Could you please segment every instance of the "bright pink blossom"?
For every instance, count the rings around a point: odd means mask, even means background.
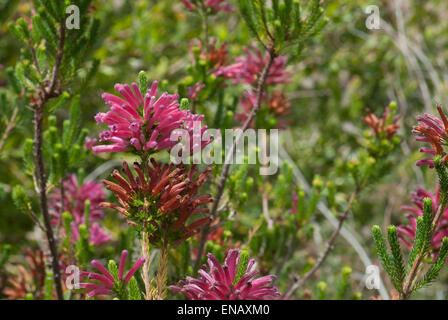
[[[434,194],[416,186],[416,192],[411,193],[414,206],[403,206],[402,209],[412,213],[406,215],[409,221],[409,225],[402,225],[397,228],[400,240],[409,248],[412,248],[412,243],[414,239],[416,230],[417,217],[423,216],[423,198],[430,198],[432,201],[433,213],[435,214],[440,204],[440,194],[438,186],[436,189],[436,193]],[[431,246],[435,249],[439,249],[441,246],[443,237],[448,236],[448,207],[444,212],[434,233],[431,242]]]
[[[259,75],[269,60],[269,53],[267,52],[263,55],[256,45],[254,44],[251,49],[245,48],[244,50],[246,54],[235,58],[236,63],[231,65],[221,67],[213,74],[216,76],[225,76],[223,77],[234,79],[233,83],[245,83],[255,86]],[[281,84],[291,82],[291,73],[287,72],[285,68],[287,60],[287,56],[279,56],[274,59],[273,65],[270,67],[266,82],[268,84]]]
[[[109,241],[110,237],[97,222],[104,219],[104,214],[103,209],[98,205],[105,200],[105,192],[102,185],[93,181],[87,182],[79,186],[76,175],[69,175],[63,183],[64,189],[64,207],[62,211],[61,196],[61,192],[60,188],[55,188],[53,192],[49,195],[49,212],[52,217],[51,223],[54,225],[61,225],[61,213],[67,211],[72,215],[71,230],[73,243],[79,238],[79,233],[78,229],[80,224],[86,224],[84,213],[86,200],[90,201],[89,231],[90,235],[89,242],[96,245]],[[59,229],[63,232],[63,228]]]
[[[89,272],[83,272],[83,275],[89,279],[97,282],[85,283],[81,283],[79,284],[81,288],[85,288],[89,290],[88,296],[93,297],[99,295],[111,295],[114,291],[116,282],[121,283],[128,284],[132,277],[138,269],[142,266],[145,261],[145,258],[139,258],[137,261],[124,277],[124,271],[128,254],[128,250],[123,250],[121,256],[120,262],[118,270],[118,279],[115,279],[111,273],[102,265],[98,261],[94,260],[91,261],[91,265],[101,273]]]
[[[228,252],[224,265],[221,265],[215,257],[209,252],[208,257],[209,271],[205,265],[199,270],[198,278],[187,277],[185,281],[180,281],[178,286],[169,286],[173,291],[180,292],[184,294],[189,300],[264,300],[273,299],[280,296],[278,289],[270,285],[276,277],[270,275],[256,278],[260,271],[252,269],[255,263],[255,259],[249,259],[246,270],[239,280],[234,284],[235,279],[240,261],[241,251],[237,249],[233,249]]]
[[[123,98],[107,93],[102,94],[103,101],[110,106],[110,111],[106,113],[98,113],[95,117],[97,123],[103,123],[109,126],[109,130],[102,131],[99,136],[101,142],[111,142],[111,144],[104,144],[95,146],[91,149],[96,153],[107,152],[153,152],[163,150],[169,150],[179,142],[175,139],[171,139],[171,133],[177,129],[186,130],[191,140],[191,150],[195,146],[193,138],[198,135],[202,136],[207,127],[200,124],[204,116],[193,114],[188,110],[180,110],[177,93],[173,95],[165,92],[158,99],[157,81],[154,81],[151,87],[143,97],[136,83],[132,83],[132,88],[126,84],[116,84],[115,89],[121,94]],[[210,143],[211,139],[207,141],[200,141],[201,148]]]

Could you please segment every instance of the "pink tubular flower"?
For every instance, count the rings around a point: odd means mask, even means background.
[[[92,149],[97,142],[97,139],[94,138],[92,139],[88,137],[86,137],[84,144],[86,149],[88,150],[92,150]]]
[[[414,239],[416,230],[417,217],[423,216],[423,198],[430,198],[432,201],[434,215],[440,204],[440,194],[439,189],[437,186],[435,195],[419,187],[416,187],[416,192],[411,193],[413,199],[412,201],[415,206],[403,206],[402,209],[412,213],[406,215],[409,221],[409,225],[402,225],[397,228],[400,240],[409,248],[412,248],[412,243]],[[441,247],[443,237],[448,236],[448,207],[444,212],[434,233],[431,242],[431,247],[437,250]]]
[[[442,145],[446,145],[448,141],[448,120],[441,107],[441,105],[436,105],[441,119],[438,118],[430,114],[425,113],[424,116],[417,116],[418,125],[414,127],[412,132],[417,135],[417,141],[421,141],[430,143],[432,148],[421,148],[420,151],[431,155],[431,158],[417,161],[416,165],[429,165],[432,169],[434,166],[433,156],[438,155],[446,155]],[[448,156],[444,156],[441,161],[446,161]]]
[[[291,214],[296,214],[298,210],[299,206],[299,198],[296,192],[292,191],[292,209],[290,211]]]
[[[79,284],[81,288],[85,288],[89,290],[88,296],[93,297],[99,295],[111,295],[112,293],[119,294],[120,286],[121,283],[128,284],[132,277],[138,269],[142,266],[145,261],[145,258],[139,258],[137,261],[124,277],[124,270],[128,254],[128,250],[123,250],[121,256],[120,262],[118,270],[118,279],[115,279],[113,275],[102,265],[98,261],[94,260],[91,261],[91,265],[101,273],[89,272],[83,272],[83,275],[87,277],[88,279],[97,281],[97,283],[81,283]]]
[[[219,68],[214,74],[216,77],[221,75],[225,77],[234,79],[233,83],[244,83],[252,85],[256,84],[258,75],[261,73],[264,67],[269,62],[268,51],[263,55],[256,45],[254,44],[251,49],[247,48],[244,49],[246,55],[235,57],[235,64]],[[275,58],[269,71],[266,82],[268,84],[281,84],[291,82],[291,73],[285,71],[285,66],[288,58],[285,56],[279,56]]]
[[[188,96],[190,100],[196,100],[196,99],[201,91],[205,88],[205,84],[204,84],[201,82],[196,82],[193,86],[188,88]]]
[[[91,181],[79,186],[76,175],[72,174],[63,182],[64,190],[64,209],[61,208],[61,192],[60,188],[54,189],[53,193],[49,194],[49,212],[52,217],[51,223],[54,225],[61,225],[61,213],[68,211],[72,216],[73,220],[71,224],[72,232],[72,242],[76,241],[79,237],[79,233],[78,229],[80,224],[86,224],[84,213],[86,200],[90,201],[89,229],[90,235],[89,243],[96,245],[109,241],[110,237],[97,222],[104,219],[104,214],[103,209],[98,205],[105,200],[105,193],[101,184]],[[62,228],[60,228],[63,233]]]
[[[205,6],[210,9],[214,12],[225,11],[231,12],[235,10],[226,2],[229,0],[206,0],[205,2]],[[198,7],[197,0],[181,0],[187,8],[188,10],[193,11],[197,9]]]
[[[103,152],[124,152],[133,151],[139,153],[146,152],[151,153],[162,150],[169,150],[179,142],[170,138],[173,131],[177,129],[185,129],[192,139],[194,133],[193,128],[195,123],[199,124],[201,134],[206,130],[206,126],[200,127],[201,122],[204,116],[193,114],[187,110],[180,110],[177,94],[172,95],[165,92],[157,99],[157,81],[154,81],[144,97],[141,93],[136,83],[132,83],[132,88],[126,84],[116,84],[115,89],[121,94],[123,98],[107,93],[102,94],[103,101],[110,106],[110,111],[106,113],[98,113],[95,117],[97,123],[103,123],[108,125],[109,129],[99,134],[100,141],[113,143],[94,146],[92,150],[97,154]],[[209,143],[212,139],[201,143],[202,148]]]
[[[184,294],[189,300],[268,300],[280,296],[278,289],[272,286],[267,286],[276,278],[272,275],[256,278],[259,272],[258,270],[252,270],[255,263],[255,259],[249,259],[246,270],[242,276],[234,284],[240,261],[241,251],[237,249],[233,249],[228,252],[224,265],[221,265],[215,257],[210,253],[208,255],[209,272],[205,265],[200,269],[198,278],[187,277],[185,281],[180,281],[178,286],[169,286],[173,291],[180,292]]]
[[[238,77],[245,72],[245,69],[243,63],[237,63],[233,64],[219,67],[213,74],[216,76],[223,76],[224,78],[231,79],[235,79],[235,82],[237,82],[236,78],[240,78]]]

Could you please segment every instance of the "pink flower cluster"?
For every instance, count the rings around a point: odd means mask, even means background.
[[[226,78],[232,79],[235,84],[241,83],[248,84],[255,86],[259,75],[269,60],[269,55],[267,51],[264,55],[254,43],[251,49],[246,47],[244,50],[246,54],[235,58],[235,63],[231,65],[221,67],[213,73],[216,76],[223,76]],[[269,70],[266,82],[268,84],[281,84],[291,82],[291,73],[287,72],[285,67],[288,59],[287,56],[279,56],[275,58],[273,63]]]
[[[99,295],[111,295],[116,281],[110,272],[102,265],[96,260],[92,260],[91,265],[101,273],[89,272],[83,272],[81,275],[91,280],[96,281],[100,283],[81,283],[79,284],[81,288],[85,288],[89,290],[88,296],[93,297]],[[128,254],[128,250],[123,250],[121,256],[118,272],[118,281],[128,284],[132,277],[135,273],[143,264],[145,262],[145,258],[139,258],[137,261],[124,277],[124,271]]]
[[[239,280],[234,284],[235,277],[236,277],[240,260],[241,251],[237,249],[233,249],[228,252],[224,265],[221,265],[217,259],[210,253],[208,255],[208,262],[209,268],[208,273],[205,265],[200,269],[198,278],[187,277],[185,281],[180,281],[178,286],[169,286],[174,291],[183,293],[188,299],[195,300],[265,300],[274,298],[280,296],[278,289],[270,285],[275,278],[273,275],[264,276],[256,279],[259,272],[258,270],[252,270],[255,263],[255,259],[249,259],[246,270]]]
[[[228,4],[228,0],[206,0],[204,4],[205,6],[215,12],[224,11],[231,12],[235,10]],[[187,8],[188,10],[193,11],[197,9],[199,5],[197,4],[198,0],[181,0]]]
[[[251,48],[244,48],[245,54],[235,58],[236,63],[229,65],[219,67],[213,74],[216,76],[221,76],[228,79],[233,79],[233,84],[247,84],[254,88],[257,86],[258,78],[269,59],[269,53],[267,52],[263,55],[259,48],[254,43]],[[279,56],[275,58],[268,72],[266,80],[266,84],[271,85],[285,84],[291,81],[292,74],[286,71],[287,56]],[[248,115],[255,104],[257,97],[257,92],[253,89],[244,93],[240,99],[240,104],[243,108],[243,112],[237,112],[235,119],[243,123],[246,121]],[[280,108],[290,102],[277,100],[276,106],[280,104]],[[268,101],[268,95],[264,94],[262,98],[262,104]],[[254,125],[253,121],[250,126]]]
[[[89,242],[95,245],[99,245],[110,240],[110,237],[98,223],[104,216],[103,210],[98,205],[105,200],[105,193],[101,184],[91,181],[79,186],[76,175],[72,174],[63,182],[64,192],[63,208],[62,210],[61,193],[60,188],[55,189],[49,196],[49,212],[52,217],[52,225],[59,225],[62,223],[61,218],[61,213],[68,211],[72,216],[73,220],[71,224],[72,241],[75,242],[79,237],[79,225],[84,224],[85,222],[84,210],[86,200],[90,201],[89,231],[90,235]],[[60,228],[62,233],[64,228]]]
[[[436,193],[434,194],[416,186],[416,192],[411,193],[413,198],[412,201],[415,206],[403,206],[402,209],[412,213],[406,215],[409,221],[409,225],[402,225],[397,228],[400,240],[409,248],[412,248],[412,243],[414,239],[416,231],[417,217],[423,216],[423,198],[429,198],[432,200],[433,212],[436,212],[440,204],[440,194],[438,186],[436,189]],[[444,212],[434,233],[431,242],[431,246],[435,249],[439,249],[441,246],[443,237],[448,236],[448,207]]]
[[[187,131],[191,140],[191,150],[197,150],[193,142],[196,135],[202,136],[207,127],[199,125],[205,116],[193,114],[188,110],[181,110],[178,101],[178,95],[164,92],[157,100],[158,89],[157,91],[158,82],[154,81],[144,97],[140,91],[136,83],[132,83],[132,88],[126,84],[116,84],[115,89],[121,94],[123,98],[107,93],[102,94],[103,101],[110,106],[110,111],[106,113],[98,113],[95,117],[96,123],[103,123],[109,126],[109,130],[103,131],[99,136],[101,142],[111,142],[111,144],[96,145],[91,148],[97,154],[103,152],[122,152],[133,151],[138,153],[146,151],[150,153],[162,150],[169,150],[179,142],[171,139],[171,133],[177,129],[183,129]],[[210,143],[211,140],[201,142],[201,148]]]

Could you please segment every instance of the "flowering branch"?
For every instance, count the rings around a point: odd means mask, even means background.
[[[433,149],[421,148],[420,151],[432,155],[433,158],[418,161],[415,165],[427,165],[431,168],[435,168],[438,178],[438,184],[435,198],[430,193],[418,188],[413,200],[418,209],[406,206],[403,208],[415,214],[408,216],[412,226],[401,226],[397,228],[391,225],[387,228],[390,253],[387,248],[386,243],[379,226],[373,226],[372,232],[378,255],[382,263],[401,299],[408,299],[412,293],[435,280],[445,262],[448,255],[448,239],[445,234],[442,219],[445,215],[445,210],[448,204],[448,174],[446,164],[447,157],[444,147],[448,131],[448,121],[440,105],[436,105],[441,119],[429,114],[417,117],[418,125],[413,127],[413,133],[417,134],[417,140],[430,143]],[[402,242],[411,249],[408,256],[407,271],[404,265],[404,260],[402,256],[397,231],[399,231]],[[430,265],[429,269],[424,267]],[[412,245],[408,240],[412,240]]]
[[[414,285],[417,278],[419,278],[420,272],[422,269],[418,272],[417,271],[420,266],[426,257],[428,253],[427,251],[420,251],[417,255],[413,263],[410,271],[403,285],[403,290],[400,294],[400,299],[406,299],[409,297],[413,290],[411,290],[412,285]],[[441,217],[447,206],[447,200],[444,196],[444,201],[440,204],[436,213],[432,221],[431,226],[432,230],[434,230],[438,224]]]

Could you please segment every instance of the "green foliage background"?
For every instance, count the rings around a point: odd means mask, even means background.
[[[357,232],[356,236],[371,258],[375,257],[370,231],[372,225],[400,224],[406,222],[400,206],[410,203],[410,193],[417,184],[433,192],[435,177],[431,169],[415,167],[415,161],[421,158],[415,138],[410,134],[416,115],[425,112],[435,113],[434,103],[441,103],[446,108],[448,100],[447,66],[448,52],[448,2],[441,0],[428,1],[416,0],[402,1],[336,0],[327,2],[326,14],[330,21],[319,36],[315,37],[303,52],[289,60],[289,71],[293,73],[293,81],[282,88],[292,102],[291,124],[284,132],[282,144],[310,184],[316,174],[333,186],[332,193],[325,189],[324,194],[333,213],[344,212],[353,183],[346,166],[361,143],[367,126],[360,121],[366,107],[379,116],[390,101],[397,102],[403,141],[393,156],[393,165],[386,176],[365,189],[352,210],[352,218],[345,223]],[[95,45],[94,57],[100,60],[99,70],[90,83],[83,88],[80,96],[81,122],[90,131],[89,136],[94,138],[99,131],[93,118],[96,113],[105,110],[100,93],[113,91],[114,83],[132,83],[140,70],[146,70],[150,80],[160,79],[163,90],[175,92],[188,74],[186,68],[191,64],[190,41],[203,36],[200,17],[187,11],[180,0],[127,0],[97,1],[92,11],[102,23]],[[17,209],[11,198],[11,190],[16,185],[33,188],[23,171],[24,140],[32,134],[31,112],[25,110],[19,125],[13,129],[0,156],[0,244],[12,244],[12,252],[16,255],[24,247],[33,243],[31,220]],[[283,166],[280,171],[283,180],[278,181],[278,175],[261,184],[260,190],[249,190],[250,198],[238,206],[237,219],[228,222],[233,242],[246,242],[248,232],[261,218],[261,191],[277,190],[269,202],[271,213],[280,226],[292,207],[291,190],[298,187],[291,175],[290,166]],[[362,279],[365,269],[355,251],[343,238],[338,238],[333,252],[319,272],[320,280],[339,285],[328,285],[328,298],[350,298],[356,295],[366,299],[375,293],[364,288]],[[0,0],[0,65],[0,93],[8,87],[6,69],[17,62],[20,44],[8,30],[7,24],[29,11],[29,1]],[[332,230],[330,224],[319,212],[312,219],[307,238],[298,244],[299,249],[288,259],[279,275],[279,287],[284,289],[288,281],[288,270],[306,270],[312,257],[316,258]],[[242,53],[242,47],[252,39],[239,14],[223,12],[212,18],[209,33],[220,41],[229,43],[230,58]],[[116,234],[114,240],[122,248],[129,241],[115,213],[107,212],[105,226]],[[441,281],[418,294],[420,298],[446,298],[447,275],[442,271]],[[368,30],[365,25],[367,15],[363,10],[372,3],[379,7],[382,21],[380,30]],[[87,175],[104,162],[113,159],[123,160],[124,155],[90,155],[82,167]],[[198,107],[200,112],[214,114],[217,99],[211,98]],[[269,272],[277,269],[272,255],[266,255],[260,264]],[[320,296],[323,285],[310,281],[304,286],[312,290],[314,299]],[[69,108],[69,102],[57,110],[58,121],[68,118]],[[352,277],[345,281],[342,268],[347,265],[353,269]],[[351,291],[341,294],[346,281],[350,281]],[[104,247],[103,255],[119,251]],[[8,117],[1,117],[2,133]],[[107,178],[107,170],[96,179]],[[237,94],[241,88],[229,88]],[[304,297],[303,289],[297,297]]]

